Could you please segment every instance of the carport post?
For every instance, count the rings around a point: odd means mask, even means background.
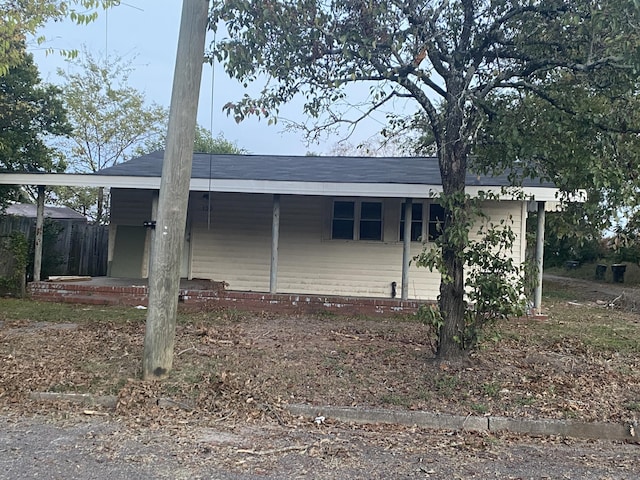
[[[404,301],[408,300],[409,278],[409,270],[411,257],[410,253],[412,218],[412,198],[406,198],[404,208],[404,220],[403,243],[403,255],[402,274],[401,295],[401,299]]]
[[[541,315],[542,295],[543,269],[544,242],[545,228],[545,201],[537,201],[537,220],[536,243],[536,257],[537,277],[537,281],[534,294],[534,310],[537,315]]]
[[[273,294],[277,293],[278,256],[279,240],[280,209],[280,194],[273,194],[272,232],[271,256],[270,277],[270,293]]]
[[[37,190],[38,195],[37,200],[36,226],[35,231],[34,258],[34,262],[33,281],[40,281],[41,279],[42,252],[43,248],[44,209],[45,199],[45,186],[41,185],[38,185]]]

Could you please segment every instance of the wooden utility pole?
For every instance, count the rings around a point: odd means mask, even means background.
[[[149,279],[149,303],[144,342],[143,379],[164,378],[172,368],[182,252],[184,238],[191,172],[197,110],[200,88],[209,4],[209,0],[183,0],[182,12],[171,101],[165,154],[163,164],[154,242],[151,252]]]

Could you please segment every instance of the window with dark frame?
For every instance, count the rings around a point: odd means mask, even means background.
[[[416,242],[421,240],[422,235],[423,215],[423,203],[412,203],[412,208],[411,231],[410,241]],[[400,241],[404,241],[405,209],[405,203],[402,203],[401,208],[400,233]]]
[[[382,240],[382,202],[362,202],[360,212],[360,229],[359,240]]]
[[[438,239],[442,234],[443,229],[444,225],[445,214],[444,209],[440,204],[436,203],[431,203],[429,206],[429,212],[428,229],[427,233],[428,241],[432,242]]]
[[[356,201],[334,201],[333,205],[332,226],[331,238],[339,240],[367,240],[382,241],[382,202]],[[355,229],[356,223],[358,227],[357,234]]]
[[[332,239],[341,239],[354,240],[355,209],[355,202],[351,201],[335,201],[333,205],[332,230]]]

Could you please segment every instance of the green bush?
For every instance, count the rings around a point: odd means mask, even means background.
[[[525,314],[526,305],[527,273],[528,264],[516,264],[512,257],[512,248],[516,236],[511,228],[510,221],[503,220],[498,224],[488,223],[480,228],[477,239],[470,241],[464,254],[465,264],[469,267],[465,275],[466,299],[465,320],[464,331],[459,332],[456,339],[466,351],[474,349],[488,329],[501,319]],[[444,321],[437,306],[427,305],[419,308],[417,313],[418,319],[428,326],[428,340],[433,351],[437,352],[439,333]],[[438,263],[438,252],[432,249],[421,257],[422,264],[432,267]]]
[[[26,236],[20,232],[12,232],[12,233],[0,239],[0,252],[4,260],[3,265],[3,271],[0,277],[0,293],[15,295],[21,297],[25,295],[26,270],[29,249]]]

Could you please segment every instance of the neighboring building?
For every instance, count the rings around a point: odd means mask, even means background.
[[[227,282],[229,290],[391,298],[394,281],[399,298],[403,269],[403,247],[404,201],[412,200],[411,238],[406,243],[413,257],[422,249],[421,239],[433,240],[441,213],[436,197],[442,190],[437,158],[332,157],[194,154],[182,269],[182,277],[210,279]],[[38,177],[12,178],[12,183],[23,182],[111,187],[111,216],[108,259],[110,276],[140,278],[147,277],[153,229],[148,225],[154,220],[164,152],[158,151],[103,170],[93,175],[45,175]],[[526,245],[525,226],[529,201],[556,202],[558,190],[549,184],[531,181],[523,185],[524,201],[500,191],[509,184],[507,177],[490,177],[468,174],[467,193],[475,195],[482,191],[500,194],[500,201],[485,202],[484,210],[494,223],[510,219],[516,236],[513,255],[517,262],[524,261]],[[429,300],[437,298],[440,278],[438,273],[410,265],[407,298]],[[8,183],[9,174],[0,174],[0,183]]]
[[[44,211],[44,217],[59,221],[67,221],[70,223],[86,223],[87,221],[86,217],[72,209],[67,207],[45,206]],[[37,214],[37,206],[34,204],[15,203],[6,207],[2,214],[12,216],[31,219],[35,222]]]

